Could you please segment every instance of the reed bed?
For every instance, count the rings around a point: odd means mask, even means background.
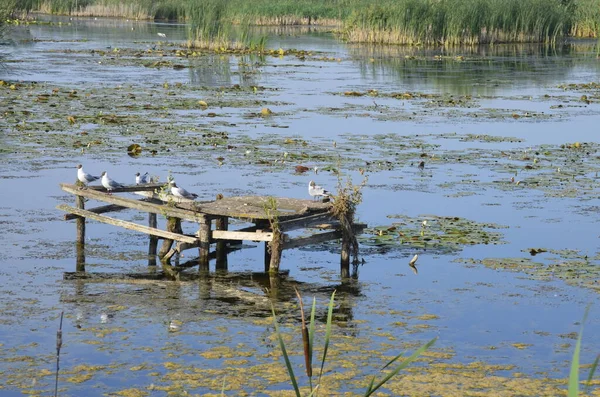
[[[257,0],[30,0],[23,0],[32,4],[32,8],[44,12],[88,16],[117,16],[141,19],[163,18],[185,20],[192,25],[190,41],[206,41],[206,30],[218,25],[220,30],[228,29],[226,25],[236,24],[289,26],[294,25],[319,25],[336,26],[347,41],[354,42],[421,45],[469,45],[511,42],[515,43],[532,42],[553,43],[568,35],[580,37],[597,37],[600,26],[600,0],[382,0],[376,2],[372,0],[281,0],[277,1]],[[198,12],[203,6],[207,11],[219,7],[219,18],[213,21]]]
[[[344,22],[344,35],[349,42],[363,42],[389,44],[433,45],[466,45],[515,42],[536,42],[553,43],[565,35],[569,26],[570,14],[567,7],[559,0],[472,0],[468,1],[456,0],[399,0],[384,2],[361,9],[354,10]]]

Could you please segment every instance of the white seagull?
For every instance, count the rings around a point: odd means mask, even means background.
[[[148,182],[148,178],[149,174],[147,171],[146,173],[142,175],[138,172],[137,174],[136,172],[136,185],[149,183]]]
[[[91,175],[91,174],[84,172],[83,167],[80,163],[77,167],[78,168],[77,175],[79,181],[85,184],[87,184],[97,180],[101,178],[100,177]]]
[[[115,181],[108,177],[108,175],[106,171],[104,171],[101,176],[101,182],[103,186],[107,189],[108,193],[111,193],[112,190],[117,188],[121,188],[125,187],[124,185]]]
[[[183,188],[176,185],[175,181],[171,181],[170,183],[171,187],[171,192],[174,196],[187,199],[192,200],[196,199],[198,196],[197,194],[188,192],[188,191]]]
[[[308,190],[309,195],[313,197],[313,198],[324,197],[329,197],[330,193],[322,187],[318,185],[316,185],[314,181],[310,181],[309,183]]]

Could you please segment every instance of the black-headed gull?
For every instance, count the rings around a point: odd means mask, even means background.
[[[322,187],[318,185],[313,181],[310,181],[309,184],[308,191],[310,196],[314,198],[323,197],[329,197],[330,193]]]
[[[106,188],[109,193],[114,189],[118,188],[122,188],[125,187],[124,185],[115,181],[108,177],[108,175],[106,171],[104,171],[101,176],[101,181],[102,185]]]
[[[136,183],[137,185],[141,184],[145,184],[148,183],[148,178],[149,174],[147,171],[146,173],[142,175],[139,172],[135,174],[136,178]]]
[[[192,200],[196,199],[198,196],[197,194],[188,192],[188,191],[183,188],[176,185],[175,181],[171,181],[170,183],[171,187],[171,192],[174,196],[187,199]]]
[[[77,176],[79,181],[85,184],[87,184],[97,180],[101,178],[100,177],[91,175],[91,174],[84,172],[83,167],[80,163],[77,167],[78,171],[77,172]]]

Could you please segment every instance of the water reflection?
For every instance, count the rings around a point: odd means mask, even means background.
[[[349,52],[358,66],[363,77],[377,81],[392,78],[396,79],[403,89],[424,91],[432,90],[461,95],[500,95],[520,86],[544,86],[569,79],[574,67],[582,65],[582,59],[573,57],[574,54],[594,54],[595,44],[589,42],[573,43],[559,47],[531,44],[514,44],[460,48],[428,48],[397,46],[349,46]],[[585,65],[596,71],[600,71],[600,66],[593,62]]]
[[[199,311],[208,312],[224,317],[261,318],[271,316],[271,303],[274,303],[279,314],[292,317],[300,320],[297,307],[285,303],[297,301],[297,290],[305,300],[315,298],[320,302],[328,302],[334,291],[336,303],[334,310],[336,320],[345,322],[354,319],[355,300],[363,295],[359,283],[354,281],[340,284],[323,285],[297,281],[286,272],[276,277],[263,272],[218,274],[194,273],[182,273],[179,280],[175,282],[171,281],[162,273],[101,273],[65,272],[64,277],[67,287],[61,294],[60,299],[61,303],[74,305],[72,312],[83,313],[85,318],[95,318],[103,312],[110,318],[129,315],[121,312],[126,309],[145,313],[144,317],[171,318],[176,314],[184,322],[194,321]],[[326,307],[321,307],[317,310],[316,319],[320,322],[326,322],[327,316]],[[83,325],[81,319],[77,317],[77,324]]]

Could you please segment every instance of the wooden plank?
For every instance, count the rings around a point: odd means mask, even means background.
[[[88,211],[98,214],[109,212],[113,212],[120,211],[128,208],[119,205],[111,204],[107,205],[88,209]],[[71,220],[79,218],[79,216],[72,214],[67,213],[64,217],[64,220]]]
[[[132,185],[114,189],[110,192],[114,193],[146,191],[153,191],[162,188],[168,185],[163,183],[154,184]],[[61,185],[66,185],[74,188],[78,190],[86,190],[98,192],[108,192],[103,186],[88,186],[84,188],[80,188],[73,184],[61,184]]]
[[[296,248],[307,245],[316,244],[324,242],[338,239],[342,238],[342,233],[338,230],[334,231],[311,235],[312,236],[301,237],[290,239],[284,242],[284,249],[289,249]],[[356,234],[360,234],[367,226],[367,225],[363,223],[353,224],[353,229]]]
[[[318,222],[330,221],[336,219],[328,212],[323,213],[319,213],[292,220],[282,221],[279,224],[281,231],[290,231],[310,227],[314,224]]]
[[[174,240],[192,243],[196,242],[197,238],[169,232],[158,229],[140,225],[131,222],[120,220],[97,214],[86,210],[82,210],[74,207],[71,207],[65,204],[61,204],[56,207],[58,209],[67,212],[86,218],[92,219],[101,222],[148,234]]]
[[[228,197],[218,200],[198,205],[198,209],[203,213],[220,216],[225,216],[242,219],[247,219],[252,221],[268,219],[264,208],[270,198],[266,196],[241,196],[239,197]],[[279,212],[279,220],[293,219],[319,212],[327,212],[331,206],[331,203],[320,203],[309,200],[275,197],[277,209]]]
[[[262,241],[272,241],[273,237],[273,232],[245,232],[233,231],[217,230],[213,230],[212,233],[212,240],[239,240]]]
[[[202,213],[198,213],[190,210],[167,206],[165,205],[125,198],[113,194],[109,195],[103,192],[91,188],[85,189],[80,189],[74,185],[68,184],[60,184],[62,190],[69,193],[100,201],[123,206],[129,208],[136,209],[145,212],[149,212],[178,218],[194,222],[199,222],[205,217]]]
[[[300,237],[288,240],[289,241],[284,242],[283,249],[289,249],[296,248],[308,245],[320,243],[333,240],[340,239],[342,235],[341,231],[332,231],[330,232],[322,233],[304,237]]]

